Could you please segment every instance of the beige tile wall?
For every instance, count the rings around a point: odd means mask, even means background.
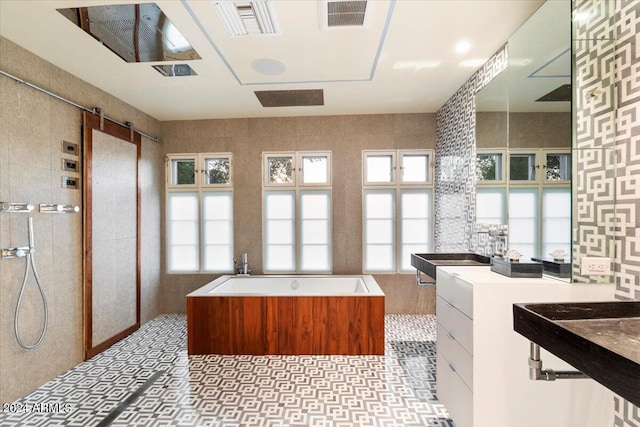
[[[508,147],[512,149],[526,148],[570,148],[568,141],[571,141],[571,113],[509,113],[508,115],[504,112],[477,112],[476,117],[476,148],[482,149],[487,148],[504,148]]]
[[[33,350],[21,349],[13,336],[13,316],[24,271],[25,259],[0,260],[0,402],[11,402],[82,361],[82,223],[80,214],[68,215],[41,214],[36,210],[30,214],[0,214],[0,248],[25,245],[27,241],[27,218],[32,215],[35,225],[36,265],[44,286],[49,306],[49,328],[41,345]],[[65,174],[61,169],[61,140],[81,143],[81,113],[75,108],[0,75],[0,201],[27,201],[33,203],[65,203],[81,205],[81,191],[60,188],[61,176]],[[127,120],[151,134],[159,134],[160,123],[130,106],[33,55],[6,39],[0,38],[0,69],[85,106],[100,106],[108,115],[123,121]],[[162,164],[163,153],[159,144],[143,139],[141,174],[142,180],[143,244],[142,289],[142,322],[146,321],[160,314],[160,224]],[[21,312],[21,329],[27,342],[35,341],[42,316],[42,308],[33,280],[30,280]]]
[[[361,158],[363,149],[435,148],[435,114],[391,114],[387,115],[366,115],[240,119],[162,122],[163,146],[165,153],[230,152],[234,154],[235,253],[248,252],[253,274],[260,274],[262,270],[262,207],[261,152],[266,151],[291,150],[331,150],[333,154],[333,190],[332,194],[333,224],[333,274],[357,274],[362,272],[362,179]],[[375,275],[387,296],[387,313],[434,313],[434,289],[415,287],[414,275]],[[167,312],[185,312],[185,295],[213,279],[214,275],[186,275],[166,274],[166,265],[163,252],[163,309]]]

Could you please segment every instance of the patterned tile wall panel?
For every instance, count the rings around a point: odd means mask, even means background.
[[[616,285],[616,298],[623,300],[632,299],[640,300],[640,105],[640,62],[638,58],[638,48],[640,24],[640,2],[636,0],[574,0],[575,16],[589,16],[574,26],[575,49],[576,103],[576,138],[578,183],[574,188],[579,212],[576,227],[579,232],[574,235],[574,261],[579,256],[597,254],[605,243],[614,259],[614,273]],[[616,396],[614,425],[618,427],[640,427],[640,408]],[[585,237],[589,228],[593,229],[592,238]],[[601,227],[605,230],[595,231],[594,227]],[[608,198],[598,197],[606,193]]]
[[[460,252],[469,251],[475,216],[475,97],[476,93],[507,66],[508,62],[506,46],[501,49],[457,91],[437,113],[436,134],[436,162],[435,171],[436,175],[435,206],[435,252]]]
[[[573,52],[574,56],[574,134],[573,151],[575,176],[573,191],[573,281],[585,283],[613,280],[613,276],[584,276],[580,274],[580,260],[585,256],[599,256],[615,258],[615,216],[616,172],[613,150],[615,146],[615,121],[616,107],[615,72],[615,2],[607,0],[575,0],[573,4],[574,16]]]
[[[618,230],[616,240],[618,252],[616,258],[616,282],[617,296],[621,299],[633,299],[640,300],[640,146],[640,60],[639,56],[640,4],[637,0],[625,0],[620,2],[616,11],[616,78],[617,100],[615,149],[616,153],[616,219]]]
[[[476,253],[481,255],[490,256],[494,254],[503,254],[506,250],[506,243],[508,231],[508,225],[501,225],[482,223],[473,223],[469,248],[470,252]]]

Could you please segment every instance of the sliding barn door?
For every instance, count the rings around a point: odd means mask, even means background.
[[[141,153],[140,134],[90,113],[84,113],[84,126],[83,130],[84,190],[84,324],[85,358],[90,358],[139,328],[140,322],[140,195],[138,179],[138,167]]]

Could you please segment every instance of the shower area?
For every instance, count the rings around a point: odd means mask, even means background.
[[[127,120],[155,136],[161,131],[159,122],[96,88],[64,72],[7,40],[0,38],[0,69],[81,105],[104,107],[104,116],[97,110],[89,112],[5,76],[0,76],[0,206],[0,375],[0,402],[11,402],[82,362],[161,313],[160,298],[162,184],[164,162],[161,144],[132,131],[133,126],[123,125]],[[107,119],[107,114],[123,124],[117,124]]]

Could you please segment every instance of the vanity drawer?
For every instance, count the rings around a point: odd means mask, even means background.
[[[473,321],[443,298],[438,295],[436,305],[436,315],[437,321],[451,337],[457,341],[471,354],[473,354]]]
[[[442,325],[438,323],[437,328],[437,350],[442,356],[448,360],[465,384],[473,391],[473,359],[471,354],[449,333],[446,330]]]
[[[450,416],[458,427],[473,427],[473,393],[463,382],[447,359],[438,351],[437,356],[437,385],[436,394],[439,401],[444,404]]]
[[[473,318],[473,290],[472,283],[462,278],[455,273],[449,273],[438,269],[437,278],[437,286],[436,290],[437,294],[471,318]]]

